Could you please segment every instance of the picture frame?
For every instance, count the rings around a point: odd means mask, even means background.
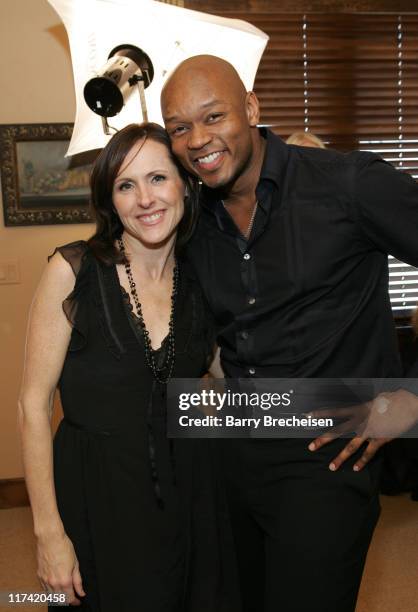
[[[92,222],[89,206],[89,177],[92,163],[98,150],[71,157],[65,157],[73,127],[72,123],[53,123],[49,124],[0,124],[0,153],[3,206],[5,227],[22,226],[84,223]]]

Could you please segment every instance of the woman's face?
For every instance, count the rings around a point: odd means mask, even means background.
[[[148,139],[138,141],[130,150],[126,156],[116,177],[113,186],[113,204],[126,232],[146,245],[155,246],[164,243],[174,236],[177,227],[184,213],[184,206],[185,186],[176,167],[170,158],[167,148],[161,143]]]

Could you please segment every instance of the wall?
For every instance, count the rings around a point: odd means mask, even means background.
[[[75,103],[69,47],[64,28],[55,12],[45,0],[0,0],[0,73],[2,77],[2,92],[0,106],[0,123],[32,123],[73,122],[75,114]],[[0,222],[0,261],[17,259],[20,267],[21,283],[13,285],[0,285],[0,479],[17,478],[23,475],[16,425],[16,405],[21,379],[26,321],[32,296],[46,262],[46,257],[58,245],[89,236],[93,227],[89,224],[11,228],[5,228],[1,211]]]

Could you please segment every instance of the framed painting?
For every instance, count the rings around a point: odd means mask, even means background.
[[[54,124],[32,124],[0,125],[0,150],[1,172],[4,218],[6,226],[20,226],[83,223],[92,221],[89,209],[89,180],[91,164],[98,151],[70,157],[65,157],[72,131],[72,123],[56,123]]]

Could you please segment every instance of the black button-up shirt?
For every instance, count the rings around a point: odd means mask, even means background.
[[[340,153],[335,151],[285,145],[283,141],[268,130],[261,130],[267,141],[266,152],[256,193],[258,207],[249,241],[243,238],[215,191],[204,190],[201,216],[196,233],[188,248],[188,255],[217,323],[222,365],[227,376],[286,377],[399,377],[401,373],[395,330],[388,292],[388,253],[414,266],[418,266],[418,185],[407,175],[401,173],[375,155],[367,152]]]

